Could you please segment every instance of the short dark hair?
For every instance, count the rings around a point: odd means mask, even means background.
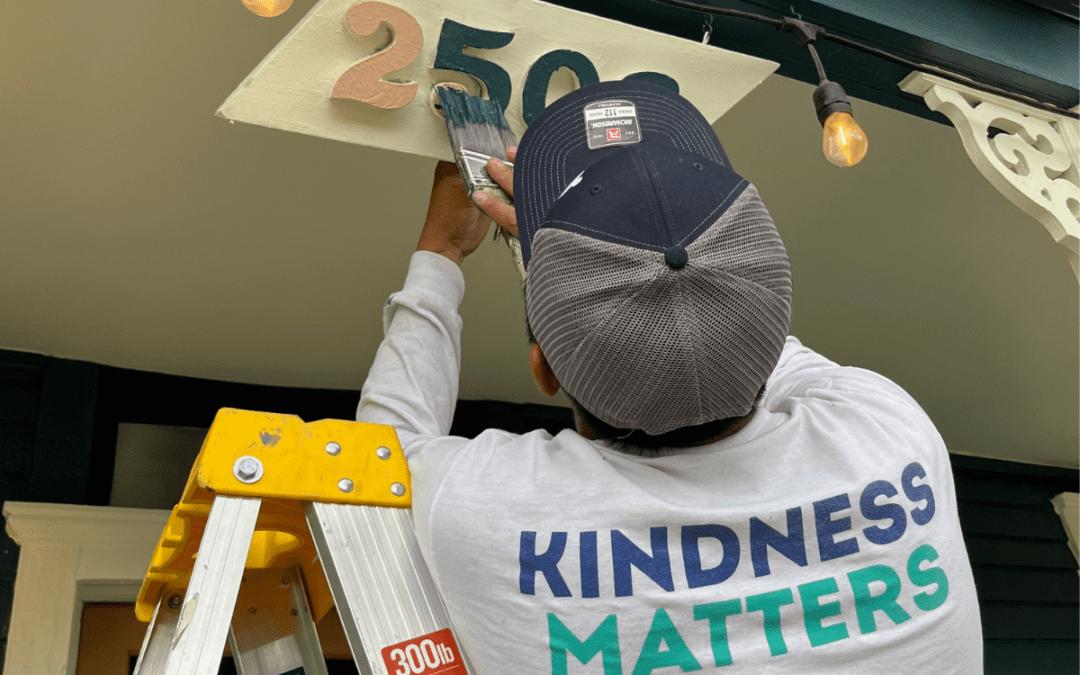
[[[718,419],[698,425],[679,428],[662,434],[650,435],[640,429],[623,429],[617,428],[601,420],[583,407],[580,403],[564,390],[571,403],[579,428],[583,425],[590,429],[594,439],[604,441],[613,448],[631,454],[645,456],[656,456],[664,454],[662,450],[698,445],[723,434],[745,421],[755,413],[766,391],[766,384],[763,384],[755,398],[749,413],[743,416]],[[538,342],[526,317],[526,328],[530,345]]]
[[[619,429],[600,420],[568,394],[576,417],[590,429],[595,440],[602,440],[615,449],[631,454],[645,456],[658,456],[663,454],[665,449],[680,448],[702,444],[733,429],[755,413],[765,393],[766,386],[763,385],[756,396],[751,409],[747,415],[720,419],[694,426],[683,427],[658,435],[650,435],[639,429]]]

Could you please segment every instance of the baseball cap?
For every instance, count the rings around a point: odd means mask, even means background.
[[[687,100],[668,88],[641,81],[616,81],[587,85],[553,102],[527,130],[519,143],[514,176],[515,207],[526,270],[526,311],[531,330],[564,390],[594,416],[615,428],[640,429],[651,435],[749,413],[758,393],[778,361],[789,328],[791,281],[787,251],[755,187],[734,172],[710,124]]]

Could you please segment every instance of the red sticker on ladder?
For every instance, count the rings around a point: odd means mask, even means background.
[[[444,629],[439,631],[415,638],[383,648],[381,652],[389,675],[467,675],[460,653],[450,629]]]

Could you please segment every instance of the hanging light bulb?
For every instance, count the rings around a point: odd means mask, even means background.
[[[868,149],[868,139],[851,114],[851,106],[841,85],[837,83],[825,80],[814,91],[813,98],[819,121],[823,127],[823,151],[827,160],[833,164],[842,167],[853,166],[863,159]]]
[[[861,128],[848,112],[833,112],[824,122],[823,151],[826,158],[835,165],[843,167],[852,166],[862,160],[868,150],[868,141]]]
[[[258,16],[270,18],[278,16],[290,8],[293,0],[242,0],[245,7]]]
[[[863,159],[868,149],[867,137],[851,115],[852,109],[843,87],[839,84],[828,79],[813,43],[825,32],[821,27],[796,19],[784,16],[778,28],[808,50],[819,77],[819,84],[813,93],[813,100],[818,119],[824,128],[823,141],[823,151],[827,160],[833,164],[842,167],[853,166]]]

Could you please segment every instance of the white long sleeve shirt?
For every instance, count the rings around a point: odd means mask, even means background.
[[[759,410],[742,431],[709,445],[675,450],[656,458],[631,456],[568,430],[553,436],[541,430],[522,435],[489,429],[473,440],[447,436],[457,398],[463,278],[456,264],[436,254],[414,253],[404,288],[390,298],[384,312],[385,337],[363,389],[357,419],[396,426],[412,474],[414,523],[422,551],[445,600],[460,641],[479,675],[540,674],[665,675],[692,671],[734,673],[886,673],[915,675],[982,672],[982,640],[974,584],[959,524],[952,476],[945,445],[926,414],[900,387],[874,372],[836,365],[789,337]]]

